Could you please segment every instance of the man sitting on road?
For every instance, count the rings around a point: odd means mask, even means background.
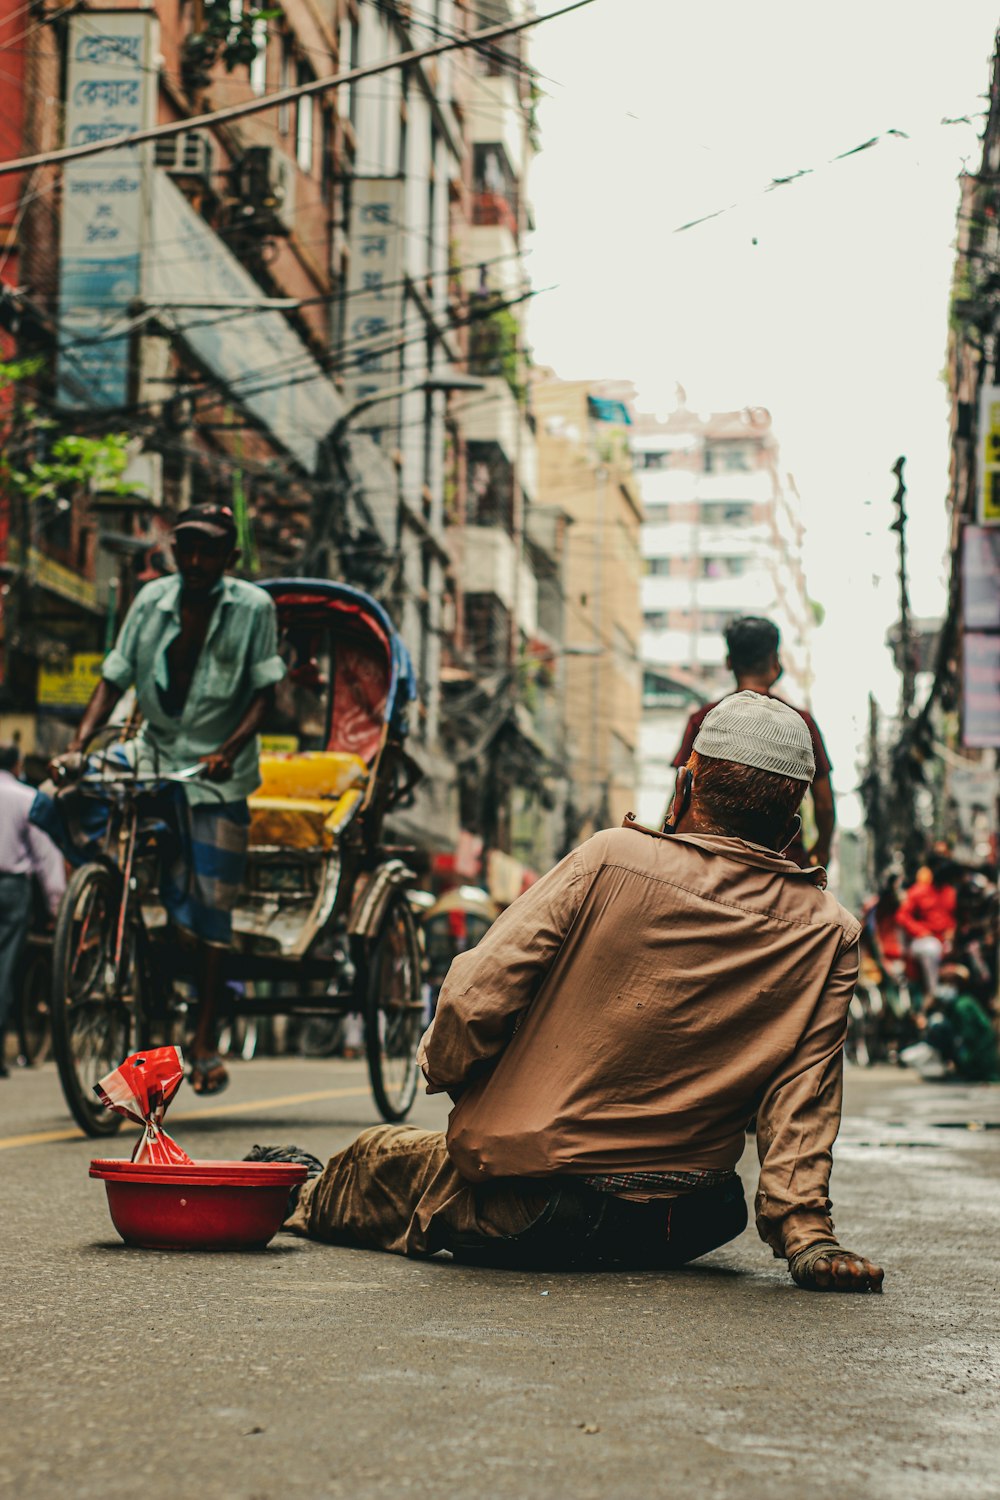
[[[731,621],[725,632],[727,654],[726,663],[736,678],[735,692],[751,691],[769,696],[784,671],[779,655],[780,635],[777,625],[764,617],[744,616]],[[807,710],[796,708],[810,733],[816,769],[810,790],[817,835],[815,843],[807,851],[799,831],[785,850],[785,857],[804,867],[810,865],[826,866],[829,862],[835,825],[835,805],[831,779],[831,764],[819,727]],[[680,774],[688,762],[694,742],[706,715],[717,705],[712,702],[691,714],[673,764]]]
[[[802,1288],[879,1291],[884,1273],[869,1261],[840,1247],[834,1235],[828,1193],[832,1149],[841,1115],[843,1040],[858,967],[858,923],[826,892],[824,871],[801,869],[780,854],[796,833],[798,807],[815,771],[809,730],[798,713],[776,700],[746,691],[728,698],[705,718],[679,785],[669,830],[659,834],[632,823],[593,836],[514,903],[475,948],[453,962],[420,1054],[430,1093],[446,1091],[454,1102],[446,1136],[409,1127],[374,1127],[329,1161],[301,1190],[285,1227],[321,1240],[425,1257],[445,1248],[461,1258],[511,1265],[673,1267],[735,1239],[748,1221],[742,1186],[735,1172],[748,1120],[756,1112],[761,1172],[755,1212],[760,1233]],[[294,1148],[254,1148],[257,1159],[304,1159]]]
[[[248,796],[260,783],[257,733],[285,667],[277,651],[276,610],[266,591],[225,574],[237,561],[235,520],[229,507],[206,504],[184,511],[173,532],[173,546],[178,572],[146,584],[136,597],[67,753],[78,754],[107,721],[126,688],[134,686],[144,722],[138,740],[124,747],[156,776],[202,763],[204,780],[226,787],[222,794],[192,779],[178,800],[182,856],[160,893],[174,922],[197,940],[198,1019],[192,1047],[192,1085],[198,1093],[220,1093],[229,1079],[216,1052],[214,1026],[223,955],[231,940],[231,913],[244,875],[249,825]]]

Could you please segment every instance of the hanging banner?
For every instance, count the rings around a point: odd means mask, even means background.
[[[962,742],[965,747],[975,749],[1000,748],[1000,635],[968,632],[963,639],[962,708]]]
[[[968,525],[964,528],[962,539],[962,621],[966,630],[1000,630],[1000,529]]]
[[[350,257],[344,331],[345,345],[345,391],[350,405],[400,385],[400,353],[398,345],[403,336],[402,244],[405,219],[404,182],[397,178],[356,178],[352,186]],[[399,427],[399,402],[379,402],[352,422],[353,429],[374,433]]]
[[[986,385],[980,388],[979,399],[977,450],[978,500],[978,519],[981,525],[1000,525],[1000,386]]]
[[[170,321],[195,355],[248,411],[310,472],[316,471],[320,445],[345,409],[340,394],[282,312],[264,307],[253,312],[252,302],[266,299],[260,286],[162,170],[153,173],[152,208],[153,244],[170,246],[169,253],[150,255],[146,268],[146,289],[151,300],[170,309]],[[200,296],[218,300],[220,310],[214,317],[211,310],[170,307],[173,297],[183,303],[194,287]],[[234,319],[232,301],[245,303],[245,310]]]
[[[148,143],[65,164],[60,255],[60,315],[58,402],[65,407],[90,410],[124,406],[129,400],[130,336],[115,336],[115,328],[128,320],[130,302],[140,294],[142,249],[152,148]],[[149,11],[86,12],[69,19],[65,106],[65,144],[69,146],[127,137],[155,124],[158,58],[158,23]]]

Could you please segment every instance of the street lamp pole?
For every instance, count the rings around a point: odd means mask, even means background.
[[[356,487],[344,453],[344,442],[349,428],[356,418],[378,404],[399,399],[419,391],[448,393],[482,391],[486,383],[478,378],[454,372],[429,375],[419,380],[401,384],[374,392],[356,401],[344,411],[331,428],[321,446],[336,489],[336,503],[332,506],[324,503],[326,497],[317,494],[314,499],[310,542],[303,560],[303,572],[308,573],[324,558],[332,509],[334,522],[346,515],[347,505]],[[367,520],[374,530],[374,519],[368,513]],[[361,501],[362,509],[368,510]]]

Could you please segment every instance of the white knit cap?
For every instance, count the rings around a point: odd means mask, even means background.
[[[741,691],[724,699],[706,715],[692,748],[700,754],[754,767],[760,770],[812,783],[816,768],[810,732],[801,714],[779,700],[751,691]]]

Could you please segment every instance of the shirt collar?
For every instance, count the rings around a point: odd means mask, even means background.
[[[163,591],[156,605],[163,612],[176,614],[179,609],[181,586],[181,579],[179,573],[169,574],[169,584]],[[234,590],[233,580],[227,575],[223,576],[212,591],[212,597],[221,594],[220,605],[224,605],[232,601]]]
[[[692,845],[712,853],[720,854],[752,867],[803,878],[822,889],[827,885],[826,871],[820,867],[802,868],[774,851],[738,838],[704,834],[668,834],[642,826],[628,815],[621,826],[653,837],[664,838]]]

